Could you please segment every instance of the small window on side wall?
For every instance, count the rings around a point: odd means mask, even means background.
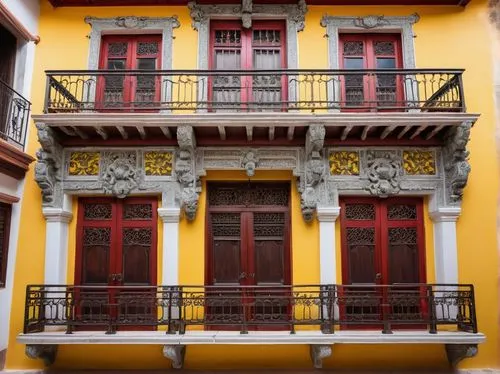
[[[10,230],[11,205],[2,203],[0,203],[0,288],[4,288],[6,284],[6,278],[8,255],[9,238]]]

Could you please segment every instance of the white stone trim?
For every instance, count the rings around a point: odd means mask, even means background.
[[[68,227],[73,215],[71,209],[71,198],[65,195],[64,200],[63,208],[51,208],[47,207],[42,210],[46,221],[45,258],[44,284],[51,285],[67,284],[67,268],[68,246]]]
[[[174,286],[179,284],[179,279],[178,275],[179,269],[179,230],[180,208],[158,208],[158,214],[163,222],[163,238],[162,249],[163,253],[162,266],[162,285]]]
[[[433,222],[434,240],[435,274],[436,283],[457,284],[459,280],[458,273],[458,258],[456,228],[456,222],[461,212],[461,207],[441,207],[429,214]]]
[[[336,264],[336,251],[335,228],[335,223],[340,213],[340,207],[318,207],[316,215],[319,222],[320,260],[320,283],[324,285],[337,283]]]
[[[485,336],[481,333],[476,334],[457,331],[440,331],[436,334],[430,334],[427,330],[395,331],[391,334],[384,334],[379,330],[349,331],[341,330],[331,334],[324,334],[320,331],[298,331],[294,334],[284,331],[250,331],[246,334],[242,334],[238,331],[188,331],[184,334],[167,334],[163,331],[119,331],[112,335],[95,331],[78,331],[68,335],[64,331],[21,334],[17,335],[17,342],[23,344],[151,344],[170,345],[179,344],[183,345],[204,344],[243,344],[256,345],[279,344],[476,344],[485,342]]]

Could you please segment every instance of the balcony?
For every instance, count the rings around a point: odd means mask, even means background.
[[[18,336],[17,341],[27,345],[27,354],[33,358],[43,358],[48,365],[55,360],[58,344],[155,344],[164,346],[164,356],[172,360],[173,368],[182,368],[186,346],[192,344],[307,344],[311,346],[311,357],[316,368],[321,368],[323,358],[331,355],[331,344],[444,344],[450,364],[455,365],[462,359],[477,354],[477,344],[485,340],[484,334],[478,333],[473,285],[415,284],[350,286],[338,285],[270,286],[111,286],[35,285],[27,286],[24,323],[24,332]]]
[[[0,80],[0,137],[10,143],[22,149],[24,148],[27,127],[29,119],[31,103],[21,95],[4,82]]]
[[[307,127],[312,124],[323,123],[327,129],[325,145],[395,144],[440,146],[448,129],[467,121],[475,121],[479,115],[466,113],[462,80],[463,70],[429,69],[385,69],[381,70],[304,70],[144,71],[115,70],[83,71],[47,71],[47,81],[44,114],[35,116],[35,120],[56,128],[63,146],[78,146],[90,144],[137,144],[137,141],[157,145],[175,145],[176,126],[180,123],[193,126],[199,146],[228,145],[299,145],[304,143]]]

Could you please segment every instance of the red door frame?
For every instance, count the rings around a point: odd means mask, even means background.
[[[255,30],[267,30],[265,29],[277,30],[280,32],[281,40],[280,50],[281,56],[281,68],[285,69],[287,65],[286,54],[286,28],[285,21],[273,20],[256,20],[252,21],[252,29],[243,29],[241,21],[233,20],[229,20],[223,21],[219,20],[215,20],[210,22],[209,55],[209,69],[215,70],[215,51],[219,49],[226,50],[240,50],[241,67],[234,70],[256,70],[253,66],[253,49],[254,49],[252,32]],[[215,32],[218,30],[239,30],[241,33],[241,43],[239,47],[227,46],[215,47]],[[241,92],[241,100],[242,104],[254,100],[251,96],[252,88],[252,76],[244,76],[240,76]],[[287,77],[282,75],[282,101],[287,100],[288,94]],[[212,102],[213,98],[212,84],[210,79],[209,85],[208,98],[209,102]],[[278,46],[271,46],[261,45],[263,46],[256,46],[260,49],[276,49]]]
[[[347,235],[347,228],[356,227],[374,227],[375,231],[374,272],[381,274],[381,279],[374,279],[374,284],[386,284],[389,277],[388,234],[388,229],[398,227],[415,227],[417,231],[418,265],[418,269],[419,283],[426,283],[425,228],[424,230],[423,202],[421,198],[409,197],[393,197],[384,199],[373,197],[343,197],[340,199],[341,213],[340,221],[341,225],[341,251],[342,285],[349,285],[351,282],[349,270],[349,263]],[[345,218],[346,204],[373,204],[375,209],[375,218],[372,220],[348,220]],[[416,206],[417,216],[415,220],[389,220],[387,217],[387,207],[392,204],[412,204]],[[421,305],[423,315],[427,313],[427,305]],[[387,297],[386,290],[382,290],[382,298]],[[342,326],[342,328],[359,328],[359,326]],[[369,329],[375,327],[366,325],[361,327]],[[404,328],[407,326],[400,326],[396,325],[395,328]],[[341,319],[344,312],[341,308]],[[380,314],[388,311],[380,310]],[[412,326],[412,328],[418,328],[422,326]],[[425,290],[420,291],[425,295]]]
[[[162,35],[150,34],[144,35],[106,35],[101,38],[101,47],[99,59],[99,70],[107,70],[107,63],[109,59],[107,46],[111,43],[118,42],[123,42],[128,44],[126,57],[125,70],[137,70],[137,46],[139,42],[158,42],[158,51],[156,55],[144,55],[139,57],[144,58],[156,58],[156,65],[155,70],[161,70],[162,44]],[[128,103],[128,106],[134,107],[135,94],[135,90],[137,86],[137,79],[130,75],[125,75],[123,85],[123,97],[124,103]],[[103,106],[105,81],[103,76],[99,76],[97,80],[97,86],[96,101],[102,109],[107,109]],[[155,75],[155,100],[160,102],[161,82],[161,77]],[[119,57],[118,59],[123,59],[123,57]]]
[[[348,33],[341,33],[339,36],[339,65],[341,69],[345,69],[344,57],[344,43],[352,41],[363,41],[363,55],[353,55],[348,57],[363,57],[363,69],[377,69],[376,62],[376,57],[387,58],[395,58],[395,68],[399,69],[403,69],[401,34],[372,33],[368,34],[362,33],[358,34]],[[371,108],[377,106],[376,83],[376,77],[370,77],[363,74],[363,79],[364,101],[361,108],[354,108],[347,111],[359,111],[365,110],[363,107]],[[393,42],[395,46],[395,55],[375,55],[373,42],[384,41]],[[396,102],[401,104],[404,100],[404,94],[403,81],[400,76],[396,76]],[[341,100],[344,106],[346,105],[345,80],[344,76],[341,76],[342,87]]]
[[[85,197],[78,199],[77,227],[76,229],[77,237],[75,255],[75,273],[74,282],[75,286],[80,286],[84,287],[82,276],[83,260],[83,236],[84,228],[95,227],[109,227],[111,231],[108,273],[108,282],[104,284],[93,283],[86,286],[123,286],[122,237],[121,233],[123,228],[130,227],[139,228],[143,227],[152,229],[151,245],[151,249],[149,261],[150,286],[157,286],[157,223],[158,225],[157,213],[158,201],[156,197],[132,197],[124,199],[97,197]],[[152,218],[149,220],[123,220],[123,205],[134,203],[150,203],[152,207]],[[95,203],[111,204],[111,219],[107,220],[84,220],[84,204]],[[108,289],[108,293],[110,302],[116,298],[116,290]],[[111,279],[111,274],[122,274],[121,280],[115,280]],[[117,310],[110,313],[112,317],[116,317]],[[78,298],[79,290],[76,290],[74,297]],[[127,329],[137,329],[132,326]]]

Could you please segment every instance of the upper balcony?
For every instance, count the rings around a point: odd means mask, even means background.
[[[347,142],[371,140],[436,144],[440,142],[449,126],[457,125],[472,116],[466,114],[462,78],[463,69],[296,70],[282,69],[278,70],[183,70],[160,71],[154,70],[47,71],[47,80],[44,122],[59,128],[62,136],[71,140],[110,139],[114,136],[124,139],[154,139],[161,137],[173,140],[172,135],[178,122],[203,126],[197,130],[202,138],[216,138],[220,141],[244,139],[248,142],[263,143],[280,139],[289,143],[304,137],[308,124],[322,122],[327,126],[327,141]]]

